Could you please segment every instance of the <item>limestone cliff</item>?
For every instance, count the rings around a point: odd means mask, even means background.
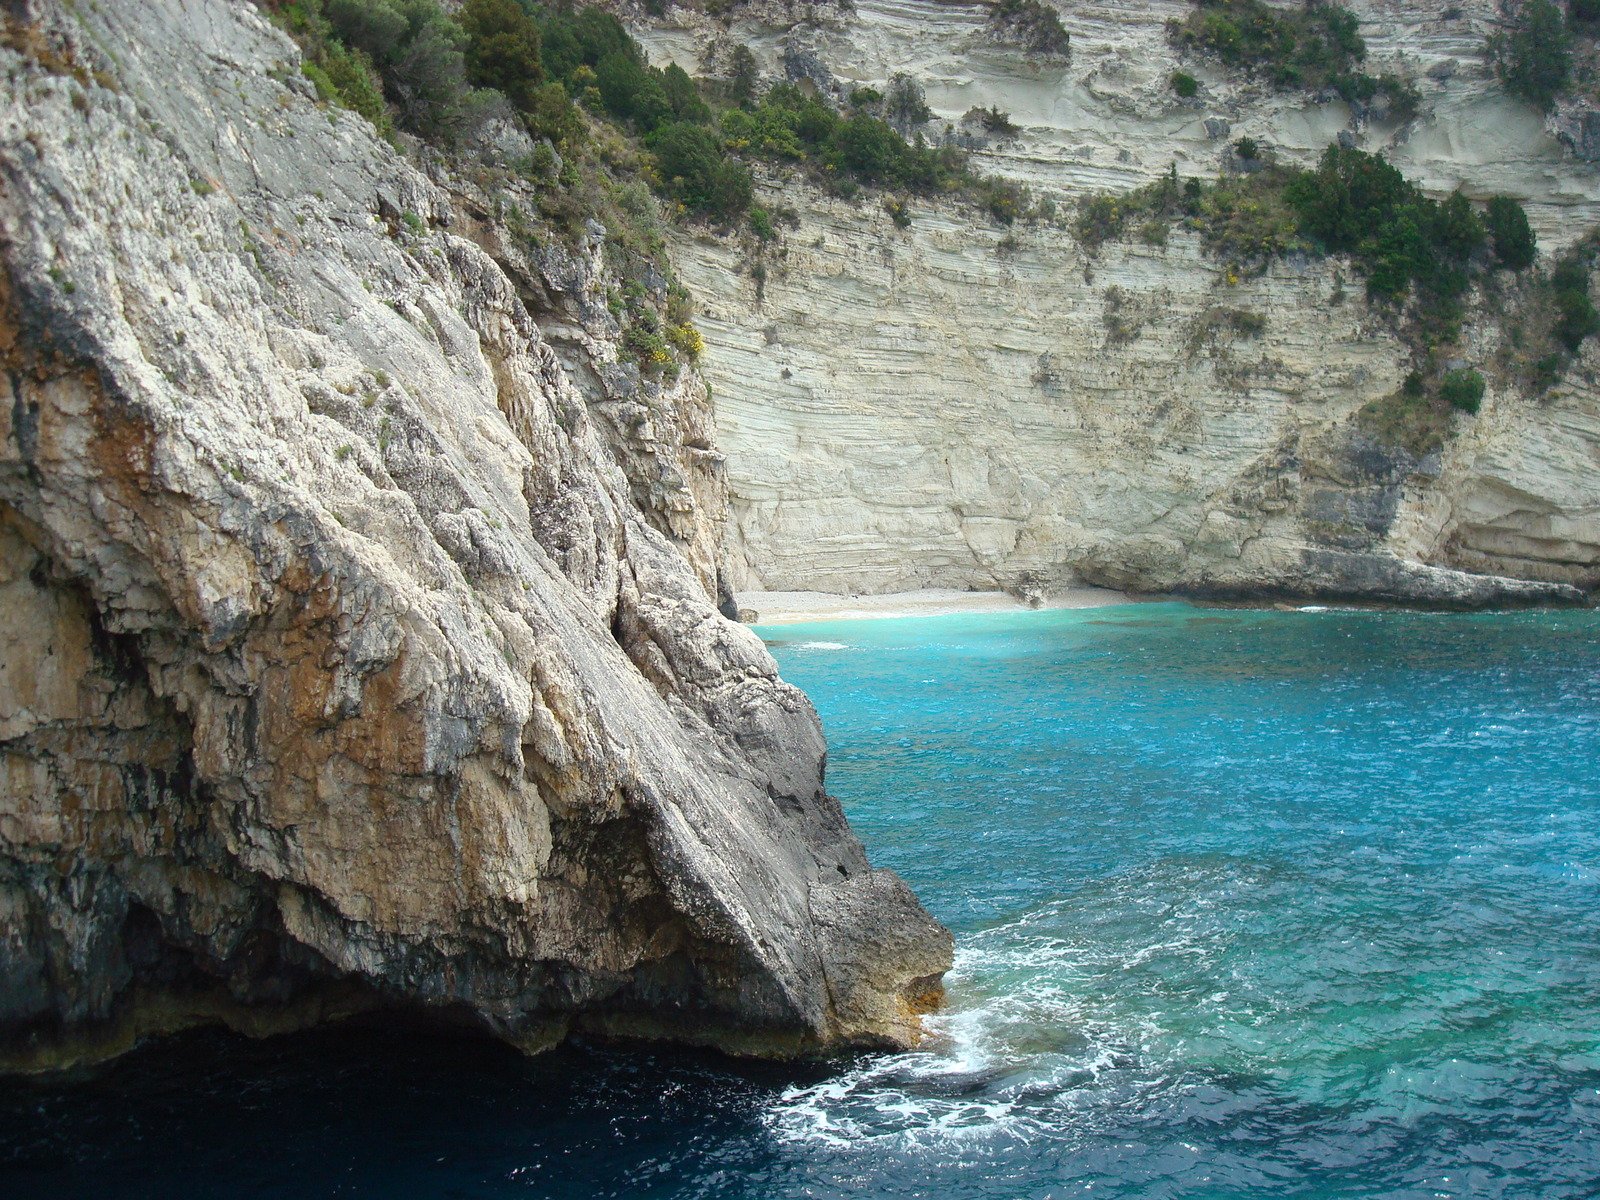
[[[1459,604],[1573,600],[1600,581],[1600,405],[1592,347],[1542,399],[1494,384],[1479,416],[1457,416],[1443,449],[1417,454],[1373,438],[1357,414],[1396,389],[1411,363],[1390,319],[1369,305],[1346,263],[1302,257],[1235,279],[1183,229],[1160,245],[1079,246],[1066,219],[1087,194],[1129,190],[1168,171],[1214,177],[1237,136],[1255,137],[1283,161],[1307,165],[1336,137],[1386,155],[1426,189],[1521,198],[1549,256],[1600,221],[1597,169],[1557,135],[1582,120],[1566,112],[1550,120],[1503,94],[1482,60],[1482,42],[1499,17],[1492,0],[1433,6],[1351,0],[1370,50],[1368,69],[1405,75],[1423,95],[1418,117],[1404,123],[1231,77],[1203,58],[1180,58],[1164,26],[1192,10],[1183,0],[1057,6],[1072,37],[1071,61],[1034,59],[991,36],[982,3],[860,0],[852,7],[815,6],[805,22],[781,4],[736,7],[730,30],[688,9],[637,26],[657,58],[694,66],[723,38],[752,46],[769,80],[802,62],[841,92],[906,70],[924,83],[935,118],[928,131],[973,139],[981,169],[1027,183],[1061,215],[1005,228],[955,202],[911,202],[911,226],[897,229],[874,196],[834,199],[793,173],[768,178],[767,201],[793,207],[799,222],[760,263],[754,246],[686,232],[674,249],[679,270],[705,300],[709,365],[731,485],[733,575],[736,586],[874,592],[922,586],[1037,588],[1081,578],[1151,591],[1317,595]],[[1467,328],[1466,361],[1491,361],[1506,335],[1485,301]],[[961,123],[972,107],[1008,111],[1019,135],[999,141]],[[1168,84],[1178,66],[1200,77],[1199,95],[1183,101]]]
[[[909,1042],[949,960],[950,941],[893,874],[873,870],[823,785],[823,742],[815,714],[751,634],[714,611],[717,460],[692,377],[675,391],[574,387],[570,371],[612,361],[574,294],[529,313],[556,263],[512,281],[466,186],[415,171],[357,116],[315,105],[293,45],[247,4],[220,0],[92,4],[10,2],[0,45],[0,981],[3,1062],[27,1069],[117,1049],[141,1033],[209,1019],[265,1030],[388,1005],[460,1014],[531,1046],[576,1027],[780,1054]],[[607,425],[586,401],[637,409]],[[561,330],[564,365],[538,321]]]

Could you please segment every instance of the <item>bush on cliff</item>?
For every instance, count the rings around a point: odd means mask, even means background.
[[[456,16],[465,36],[465,60],[468,77],[473,84],[499,90],[519,112],[530,112],[535,108],[537,92],[545,77],[541,54],[542,39],[538,28],[517,0],[466,0]]]
[[[989,24],[1001,38],[1014,42],[1032,54],[1066,58],[1070,53],[1070,37],[1054,8],[1040,0],[997,0],[990,8]]]
[[[728,159],[715,135],[707,127],[685,122],[673,122],[662,125],[646,139],[646,144],[656,158],[662,183],[667,193],[682,203],[689,212],[728,219],[744,212],[750,207],[752,188],[750,173],[738,163]]]
[[[1485,223],[1499,264],[1513,271],[1520,271],[1532,265],[1537,253],[1536,239],[1522,206],[1511,197],[1497,196],[1488,201]]]
[[[1197,0],[1197,8],[1183,21],[1170,26],[1179,45],[1208,53],[1228,66],[1266,79],[1279,88],[1332,92],[1350,102],[1369,102],[1383,94],[1394,117],[1407,118],[1415,113],[1419,95],[1407,82],[1390,75],[1374,77],[1357,69],[1367,53],[1356,16],[1338,4],[1308,2],[1300,10],[1276,8],[1259,0]]]
[[[1508,91],[1546,112],[1570,81],[1572,69],[1572,40],[1560,9],[1550,0],[1525,0],[1515,11],[1508,29],[1488,38],[1487,52],[1498,76]]]
[[[1457,192],[1441,204],[1427,197],[1381,156],[1335,145],[1326,150],[1315,171],[1301,173],[1290,181],[1284,195],[1299,216],[1301,231],[1330,251],[1352,255],[1366,275],[1369,293],[1388,298],[1401,297],[1414,282],[1443,302],[1459,296],[1468,288],[1468,259],[1485,241],[1484,227],[1466,199]]]
[[[1600,331],[1600,316],[1589,294],[1589,270],[1587,261],[1580,257],[1568,257],[1552,272],[1551,281],[1557,315],[1555,335],[1568,352],[1576,353],[1585,339]]]
[[[1451,370],[1444,376],[1439,389],[1440,397],[1453,408],[1474,415],[1479,411],[1486,387],[1484,379],[1478,371],[1468,368]]]

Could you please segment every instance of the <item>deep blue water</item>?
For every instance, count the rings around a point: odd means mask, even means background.
[[[0,1093],[0,1196],[857,1197],[1572,1197],[1600,1196],[1600,616],[1591,613],[1487,615],[1234,611],[1154,604],[1095,610],[771,627],[764,630],[788,677],[811,692],[830,733],[830,779],[877,862],[897,868],[958,936],[949,1007],[925,1051],[802,1069],[733,1063],[707,1056],[577,1046],[533,1061],[485,1044],[348,1029],[256,1043],[202,1033],[138,1053],[75,1084],[7,1085]]]

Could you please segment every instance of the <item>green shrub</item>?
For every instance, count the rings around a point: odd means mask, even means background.
[[[465,57],[468,80],[476,85],[493,88],[501,92],[520,113],[534,108],[537,87],[544,82],[545,74],[541,56],[542,39],[538,27],[516,0],[466,0],[457,14],[457,19],[466,36]]]
[[[1207,52],[1231,67],[1264,78],[1283,89],[1331,90],[1349,102],[1369,102],[1382,93],[1388,97],[1391,112],[1405,120],[1415,113],[1420,98],[1414,87],[1393,76],[1373,77],[1357,70],[1367,53],[1356,16],[1337,4],[1308,1],[1301,10],[1276,8],[1260,0],[1197,0],[1197,9],[1175,28],[1179,45]],[[1179,86],[1176,75],[1173,82],[1180,95],[1193,95]]]
[[[1600,316],[1588,294],[1575,288],[1558,288],[1555,294],[1555,300],[1558,316],[1555,333],[1558,339],[1570,352],[1576,353],[1585,339],[1600,331]]]
[[[397,59],[417,32],[402,5],[391,0],[327,0],[325,8],[326,17],[334,32],[344,44],[365,54],[380,67],[386,67]]]
[[[933,114],[926,102],[925,91],[921,84],[906,73],[900,72],[891,77],[883,103],[885,117],[894,126],[903,130],[908,130],[929,121]]]
[[[1054,8],[1040,0],[997,0],[990,9],[989,22],[999,35],[1018,44],[1031,53],[1044,56],[1064,57],[1070,55],[1070,37]]]
[[[1537,253],[1536,239],[1522,206],[1514,199],[1504,196],[1496,196],[1489,201],[1486,214],[1486,224],[1498,263],[1514,271],[1520,271],[1532,265]]]
[[[1023,185],[1011,180],[992,178],[986,178],[976,182],[975,189],[978,202],[993,219],[1004,225],[1010,225],[1026,213],[1029,202],[1029,193]]]
[[[1550,0],[1525,0],[1516,11],[1508,30],[1489,37],[1487,50],[1497,74],[1508,91],[1546,112],[1552,107],[1557,96],[1567,87],[1572,71],[1572,42],[1560,9]]]
[[[1335,145],[1328,147],[1314,172],[1301,173],[1287,184],[1286,197],[1299,215],[1302,231],[1332,251],[1352,254],[1366,274],[1369,294],[1390,298],[1402,296],[1413,282],[1423,286],[1448,313],[1440,334],[1447,337],[1458,307],[1453,302],[1470,286],[1466,259],[1485,240],[1482,223],[1459,192],[1441,205],[1427,197],[1381,156]]]
[[[1192,75],[1182,71],[1175,71],[1170,78],[1170,84],[1174,92],[1182,98],[1192,98],[1197,94],[1199,87],[1198,80]]]
[[[974,184],[959,150],[930,147],[919,137],[910,142],[891,125],[859,107],[844,116],[789,83],[772,88],[758,104],[750,108],[728,110],[721,115],[721,132],[729,150],[766,158],[809,163],[836,193],[850,196],[863,182],[923,194]]]
[[[1233,148],[1237,156],[1243,161],[1256,161],[1259,156],[1259,145],[1253,138],[1242,137],[1233,142]]]
[[[1474,415],[1479,411],[1485,391],[1485,381],[1479,372],[1469,367],[1449,371],[1440,383],[1439,394],[1453,408]]]
[[[661,126],[645,140],[655,157],[664,188],[691,212],[728,220],[738,216],[749,207],[752,196],[751,178],[748,170],[725,155],[717,138],[707,127],[689,122],[673,122]]]
[[[670,343],[659,331],[642,322],[629,325],[623,336],[623,344],[645,367],[660,368],[669,365],[674,361]]]
[[[1252,270],[1262,270],[1271,260],[1292,248],[1300,240],[1296,212],[1284,201],[1284,172],[1270,168],[1252,175],[1223,179],[1210,189],[1204,189],[1194,205],[1195,219],[1209,253]],[[1185,188],[1185,207],[1190,202]]]
[[[383,95],[382,85],[368,56],[360,50],[351,51],[336,43],[329,48],[322,65],[325,81],[334,94],[329,98],[363,116],[386,138],[393,133],[392,124]]]
[[[1010,120],[1010,114],[999,110],[997,106],[986,108],[974,106],[964,116],[963,120],[968,123],[978,125],[987,133],[1003,138],[1015,137],[1021,130]]]

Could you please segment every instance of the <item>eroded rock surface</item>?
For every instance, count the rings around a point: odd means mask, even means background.
[[[464,1014],[530,1046],[577,1026],[774,1054],[911,1042],[950,958],[950,939],[893,874],[872,869],[823,784],[823,737],[810,703],[782,681],[757,638],[714,611],[715,565],[696,496],[718,503],[714,476],[655,491],[624,437],[602,434],[512,281],[462,225],[460,198],[411,169],[355,116],[314,105],[292,45],[245,3],[153,0],[137,4],[13,4],[0,57],[0,1029],[6,1065],[32,1068],[118,1048],[142,1032],[215,1019],[262,1030],[395,1003]],[[711,454],[708,429],[681,422],[651,446]]]
[[[734,10],[732,30],[684,9],[637,25],[655,58],[694,67],[727,40],[751,45],[769,80],[798,54],[840,95],[906,70],[924,84],[935,116],[925,133],[966,139],[980,169],[1027,183],[1058,217],[1002,229],[972,207],[910,199],[911,227],[897,230],[876,195],[832,198],[794,173],[766,181],[765,203],[794,208],[798,221],[755,272],[758,248],[685,232],[674,249],[678,269],[706,304],[707,361],[731,486],[733,580],[738,588],[878,592],[927,587],[1034,589],[1080,579],[1152,591],[1343,596],[1440,604],[1575,602],[1600,579],[1600,397],[1593,344],[1546,396],[1534,399],[1492,383],[1480,416],[1456,416],[1442,452],[1420,455],[1373,443],[1357,414],[1396,389],[1413,363],[1390,318],[1365,302],[1362,280],[1336,260],[1281,260],[1262,276],[1230,271],[1181,227],[1156,246],[1130,238],[1092,253],[1072,238],[1070,218],[1086,195],[1128,191],[1169,171],[1211,178],[1230,161],[1230,138],[1253,137],[1281,161],[1309,165],[1335,139],[1383,153],[1434,194],[1511,195],[1524,202],[1547,255],[1558,253],[1600,221],[1600,175],[1529,107],[1505,95],[1482,59],[1483,40],[1501,18],[1492,0],[1428,7],[1387,0],[1347,0],[1369,45],[1368,70],[1406,75],[1422,92],[1416,120],[1267,88],[1173,49],[1165,24],[1193,11],[1187,0],[1056,5],[1072,38],[1071,63],[1032,57],[991,37],[983,3],[858,0],[850,11],[820,5],[802,22],[784,5],[757,3]],[[1494,309],[1516,301],[1514,284],[1469,321],[1466,362],[1490,362],[1506,333]],[[962,115],[994,105],[1021,129],[1015,138],[976,137]],[[1200,78],[1200,95],[1183,101],[1168,82],[1179,66]]]

